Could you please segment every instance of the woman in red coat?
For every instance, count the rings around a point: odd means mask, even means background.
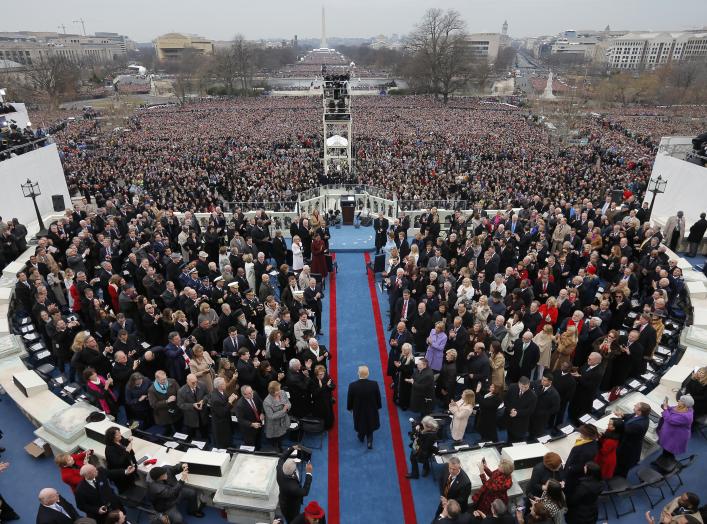
[[[536,329],[536,333],[540,333],[546,324],[550,324],[554,328],[558,318],[557,300],[553,297],[549,297],[546,302],[539,307],[538,311],[542,318]]]
[[[65,483],[71,488],[72,492],[75,492],[77,486],[83,479],[80,474],[80,469],[88,459],[92,453],[91,449],[83,452],[75,454],[60,454],[55,457],[55,462],[60,469],[62,480]]]
[[[599,450],[593,461],[601,467],[601,478],[605,480],[613,478],[616,466],[616,453],[623,429],[623,420],[618,418],[613,418],[608,421],[607,429],[599,440]]]
[[[514,466],[512,462],[502,458],[497,469],[492,472],[488,467],[484,459],[479,465],[480,475],[482,486],[472,497],[473,509],[481,512],[487,515],[491,515],[491,505],[494,500],[499,499],[508,504],[507,490],[511,487],[513,482],[512,477]]]
[[[113,275],[110,279],[107,287],[110,300],[110,304],[113,311],[116,315],[120,312],[119,297],[120,292],[120,288],[122,277],[118,275]]]
[[[319,234],[315,234],[314,238],[311,245],[312,258],[311,263],[311,272],[321,274],[323,279],[327,278],[328,271],[325,256],[325,243]]]

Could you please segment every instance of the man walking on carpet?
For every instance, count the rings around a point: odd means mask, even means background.
[[[363,442],[365,437],[368,449],[372,449],[373,445],[373,432],[380,427],[379,415],[378,411],[382,408],[380,391],[378,383],[368,379],[369,375],[369,370],[367,366],[359,366],[358,371],[359,380],[350,384],[347,397],[347,410],[352,411],[354,420],[354,427],[357,433],[359,441]]]

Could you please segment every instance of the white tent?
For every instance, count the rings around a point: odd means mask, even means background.
[[[333,147],[344,148],[348,146],[348,141],[343,137],[339,135],[333,135],[327,139],[327,147]]]

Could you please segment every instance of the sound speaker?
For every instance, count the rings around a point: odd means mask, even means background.
[[[65,208],[64,196],[60,194],[56,195],[52,195],[53,209],[57,212],[65,211],[66,207]]]

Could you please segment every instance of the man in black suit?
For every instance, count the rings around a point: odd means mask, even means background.
[[[201,519],[205,514],[200,510],[200,504],[197,492],[192,488],[185,486],[189,479],[188,464],[178,464],[173,466],[158,466],[151,469],[149,476],[147,498],[157,512],[168,516],[170,522],[180,524],[184,522],[184,518],[178,507],[178,503],[185,500],[188,514]],[[177,481],[176,474],[181,474],[181,478]]]
[[[312,395],[309,387],[310,371],[304,368],[301,362],[298,358],[292,358],[289,362],[285,380],[285,384],[290,396],[291,408],[290,415],[297,418],[308,416],[312,410]]]
[[[414,341],[412,334],[408,330],[404,322],[401,321],[397,323],[397,327],[395,332],[391,334],[390,341],[390,347],[388,360],[387,375],[393,377],[396,373],[396,369],[395,362],[399,360],[401,353],[403,344],[408,343],[412,345]]]
[[[645,361],[651,360],[657,344],[657,333],[651,324],[651,316],[647,313],[642,313],[636,321],[634,328],[639,331],[638,343],[643,347],[643,357]],[[645,364],[643,368],[645,370]]]
[[[241,398],[237,401],[235,411],[240,429],[245,445],[254,446],[257,450],[260,446],[261,431],[264,423],[264,417],[262,400],[259,397],[253,390],[251,386],[243,386],[241,389]]]
[[[231,416],[233,407],[237,399],[237,395],[233,393],[228,396],[226,394],[226,380],[222,377],[216,377],[214,380],[214,389],[209,396],[209,405],[211,416],[211,436],[214,447],[225,449],[231,446],[232,438]]]
[[[208,407],[207,403],[208,399],[208,392],[204,386],[199,383],[196,374],[189,374],[186,379],[186,384],[179,389],[177,395],[177,404],[182,413],[183,417],[182,423],[185,432],[191,438],[195,438],[198,429],[201,438],[205,441],[208,439],[208,428],[209,424]]]
[[[534,392],[530,390],[530,382],[527,377],[521,376],[517,384],[511,384],[504,399],[506,426],[509,442],[520,442],[524,441],[527,433],[531,417],[535,409],[537,399]]]
[[[387,239],[387,233],[389,226],[389,222],[384,216],[382,212],[378,212],[378,217],[374,219],[373,224],[375,236],[375,242],[376,254],[378,254],[386,243]]]
[[[563,424],[567,407],[572,400],[576,391],[577,383],[571,372],[571,365],[568,361],[561,365],[560,372],[555,374],[553,382],[553,386],[558,392],[560,399],[560,405],[556,417],[550,420],[550,426],[559,426]]]
[[[316,279],[310,278],[308,287],[304,289],[304,299],[305,307],[312,310],[315,315],[315,323],[318,335],[322,335],[321,327],[322,313],[322,299],[323,295],[321,286],[317,285]]]
[[[359,379],[349,385],[347,397],[347,410],[352,411],[354,419],[354,428],[361,443],[366,438],[368,449],[372,449],[373,439],[373,432],[380,428],[379,415],[379,411],[382,406],[379,385],[374,381],[369,379],[369,370],[367,366],[359,366],[358,371],[358,375]]]
[[[124,510],[120,501],[110,485],[107,475],[104,471],[98,469],[92,465],[86,464],[81,468],[80,474],[84,479],[77,485],[75,493],[76,504],[79,509],[86,513],[87,517],[92,518],[100,524],[102,524],[108,512],[114,509],[119,509]]]
[[[32,287],[28,280],[25,272],[20,272],[17,274],[18,280],[15,286],[15,295],[25,312],[29,312],[32,310],[33,302],[33,292]]]
[[[469,497],[471,493],[471,482],[467,474],[462,468],[461,463],[458,457],[452,456],[444,466],[439,479],[440,499],[440,503],[435,514],[436,516],[441,514],[448,501],[453,500],[459,503],[462,512],[466,511]]]
[[[602,358],[600,354],[596,352],[592,352],[589,356],[586,364],[579,371],[571,374],[577,381],[577,387],[573,398],[569,406],[569,411],[570,419],[575,423],[579,421],[579,418],[591,412],[593,409],[592,405],[598,393],[604,372],[604,367],[601,366]]]
[[[462,512],[459,503],[455,500],[450,500],[444,507],[441,513],[437,514],[432,524],[473,524],[471,523],[482,522],[474,519],[470,513]]]
[[[614,415],[624,420],[624,428],[616,454],[617,458],[617,462],[614,475],[626,478],[630,469],[637,464],[640,460],[644,437],[649,427],[649,417],[651,410],[650,405],[646,403],[640,402],[634,405],[633,413],[629,414],[625,414],[619,411],[615,411]]]
[[[80,517],[76,509],[53,488],[44,488],[39,493],[38,499],[40,503],[36,519],[36,524],[71,524]]]
[[[466,387],[473,390],[477,394],[481,391],[486,389],[491,373],[490,361],[483,342],[476,342],[473,348],[473,353],[469,355],[464,364],[466,369],[464,370]]]
[[[240,385],[248,385],[253,386],[256,382],[257,371],[255,367],[254,362],[250,360],[250,353],[246,347],[241,347],[238,352],[238,359],[236,362],[236,370],[238,373],[238,381]]]
[[[271,252],[272,256],[275,260],[278,268],[283,264],[286,263],[287,255],[287,247],[286,242],[283,236],[281,231],[277,230],[275,233],[275,236],[272,241]]]
[[[392,321],[393,325],[397,325],[399,322],[403,322],[408,326],[412,326],[412,321],[414,320],[417,309],[416,301],[411,298],[409,289],[403,289],[401,297],[397,299],[394,308],[394,312]]]
[[[447,336],[448,337],[446,347],[445,349],[455,349],[459,356],[463,354],[464,349],[467,344],[469,339],[467,330],[463,326],[462,318],[459,316],[455,316],[452,325],[449,329]],[[459,361],[457,365],[459,366]]]
[[[556,296],[556,287],[554,283],[549,280],[549,275],[544,273],[541,278],[537,280],[533,286],[533,291],[535,299],[544,304],[548,298],[552,296]]]
[[[539,348],[533,340],[533,333],[529,331],[525,331],[520,339],[515,342],[513,346],[513,355],[508,370],[506,380],[510,383],[516,382],[521,376],[530,377],[538,362],[540,353]]]
[[[228,336],[222,340],[221,357],[224,358],[229,358],[234,362],[238,357],[238,352],[243,344],[241,335],[240,337],[235,326],[230,326],[228,329]]]
[[[628,350],[629,358],[629,377],[634,378],[639,378],[646,370],[647,362],[644,358],[644,347],[639,343],[640,333],[638,330],[631,330],[628,335],[625,349]]]
[[[386,279],[389,304],[389,323],[388,330],[392,331],[396,314],[396,305],[399,299],[403,298],[404,291],[408,289],[408,280],[405,276],[405,272],[403,268],[397,268],[394,275],[389,275]]]
[[[549,421],[554,420],[560,408],[561,402],[559,393],[553,386],[553,373],[546,371],[541,380],[534,383],[532,389],[537,398],[536,406],[531,419],[529,431],[531,437],[536,437],[544,435],[547,431]]]
[[[698,248],[707,230],[707,222],[706,215],[704,212],[700,214],[700,219],[693,224],[690,228],[687,240],[689,245],[689,256],[694,258],[697,254]]]
[[[279,489],[279,504],[281,513],[285,518],[287,523],[291,523],[298,515],[304,499],[309,493],[310,488],[312,481],[312,474],[313,468],[311,462],[308,462],[305,469],[305,476],[304,485],[301,484],[297,468],[297,463],[290,457],[301,448],[297,445],[287,449],[281,457],[278,462],[276,478]]]
[[[429,414],[432,410],[434,399],[434,395],[435,381],[434,372],[429,366],[429,361],[425,358],[421,358],[417,362],[412,378],[404,379],[411,384],[410,411],[420,413],[420,419]]]

